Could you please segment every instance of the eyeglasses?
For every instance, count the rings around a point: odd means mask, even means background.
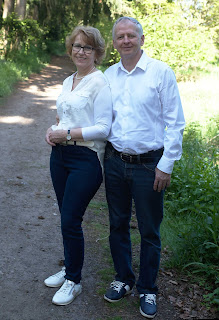
[[[82,48],[85,54],[89,54],[94,50],[96,49],[94,48],[93,47],[88,45],[84,46],[82,46],[79,44],[72,44],[72,50],[75,52],[79,52]]]

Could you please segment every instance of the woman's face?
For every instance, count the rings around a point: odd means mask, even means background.
[[[75,39],[72,49],[72,59],[78,70],[83,70],[92,69],[93,66],[94,68],[94,62],[96,57],[96,53],[94,49],[92,51],[92,46],[88,44],[84,41],[84,37],[80,34],[78,34]],[[91,52],[86,52],[86,48],[87,46],[88,50],[89,51],[89,47],[91,49],[90,51]],[[85,47],[85,50],[82,48],[79,47]]]

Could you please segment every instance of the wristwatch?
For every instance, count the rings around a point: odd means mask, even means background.
[[[70,129],[68,129],[66,138],[68,142],[69,141],[72,139],[72,138],[70,134]]]

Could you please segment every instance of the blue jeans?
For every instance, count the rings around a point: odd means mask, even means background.
[[[116,280],[124,282],[133,288],[135,281],[135,276],[132,269],[132,256],[130,234],[130,223],[132,207],[132,198],[134,201],[138,226],[141,238],[140,257],[140,264],[139,277],[136,286],[139,293],[157,293],[158,289],[156,283],[157,274],[159,269],[161,245],[160,236],[160,226],[163,216],[163,198],[164,192],[158,192],[153,190],[153,185],[155,177],[155,168],[162,154],[155,151],[150,157],[149,163],[135,164],[124,162],[116,152],[108,146],[106,148],[104,164],[105,168],[105,179],[106,195],[109,209],[110,223],[110,235],[109,239],[112,256],[116,273]]]
[[[82,226],[83,216],[88,205],[102,183],[102,169],[96,152],[93,151],[86,147],[70,145],[68,146],[56,145],[52,150],[50,160],[50,168],[51,176],[61,215],[61,227],[63,239],[65,261],[66,273],[66,279],[79,283],[81,279],[81,274],[84,258],[84,240]]]

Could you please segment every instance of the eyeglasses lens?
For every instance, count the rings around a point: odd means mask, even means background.
[[[73,51],[78,52],[79,52],[82,48],[84,52],[87,53],[91,53],[93,48],[90,46],[82,46],[75,44],[73,44]]]

